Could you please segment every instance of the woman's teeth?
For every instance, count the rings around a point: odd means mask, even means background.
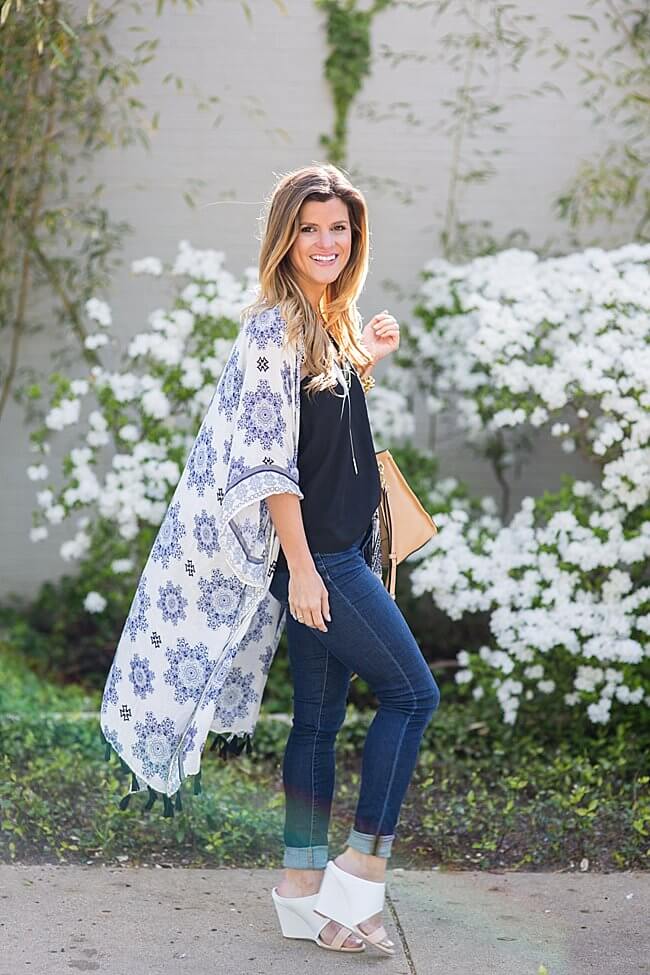
[[[336,259],[337,255],[333,255],[329,257],[324,257],[312,256],[312,260],[316,261],[317,263],[324,264],[332,264]]]

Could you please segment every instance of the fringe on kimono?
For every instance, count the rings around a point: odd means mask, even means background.
[[[130,790],[122,797],[119,803],[119,810],[126,811],[134,793],[148,791],[148,799],[142,811],[150,811],[157,799],[162,799],[163,818],[173,818],[176,810],[181,811],[183,807],[180,788],[171,796],[160,792],[147,785],[143,789],[138,778],[108,740],[100,728],[100,737],[104,747],[104,759],[110,762],[113,754],[119,759],[120,769],[131,776]],[[248,756],[252,753],[252,734],[248,733],[241,735],[234,734],[228,735],[216,733],[209,749],[212,752],[218,750],[219,756],[222,760],[227,761],[230,755],[239,756],[244,750]],[[198,795],[202,794],[201,775],[201,768],[197,774],[188,776],[193,780],[193,794]]]

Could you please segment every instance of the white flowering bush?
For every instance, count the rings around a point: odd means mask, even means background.
[[[453,620],[478,610],[489,614],[491,641],[476,652],[462,651],[455,680],[476,698],[497,699],[504,721],[513,725],[522,707],[537,716],[581,707],[593,723],[604,724],[629,707],[647,708],[650,703],[650,575],[647,568],[650,551],[650,246],[630,245],[611,252],[596,249],[543,261],[534,254],[511,250],[457,267],[439,259],[426,265],[415,327],[409,328],[402,363],[417,373],[432,413],[452,407],[468,441],[493,454],[496,446],[511,461],[539,428],[561,438],[565,450],[581,449],[602,471],[597,483],[563,478],[563,490],[540,499],[526,498],[508,525],[503,524],[493,508],[476,518],[460,508],[436,517],[440,530],[410,576],[415,596],[428,592]]]
[[[65,561],[81,560],[90,550],[92,529],[101,520],[117,539],[127,543],[137,537],[143,525],[158,527],[216,386],[238,330],[240,310],[252,299],[257,273],[255,268],[247,269],[241,282],[223,267],[223,252],[194,249],[184,240],[168,275],[180,281],[170,309],[156,308],[149,316],[149,329],[132,337],[116,370],[95,365],[85,377],[71,379],[59,374],[52,375],[52,395],[41,427],[31,434],[32,449],[47,457],[53,434],[72,427],[78,440],[63,459],[63,484],[48,483],[37,494],[38,509],[34,512],[31,539],[35,542],[49,536],[49,525],[76,520],[74,536],[61,543],[60,554]],[[98,328],[87,337],[87,346],[96,349],[118,345],[108,331],[113,319],[107,303],[94,298],[85,306],[88,317]],[[153,257],[133,262],[133,273],[162,276],[163,264]],[[46,461],[29,466],[27,473],[31,481],[47,481],[51,474]],[[84,604],[89,612],[101,612],[106,602],[100,593],[89,592]],[[111,567],[117,575],[134,567],[130,558],[116,559]]]

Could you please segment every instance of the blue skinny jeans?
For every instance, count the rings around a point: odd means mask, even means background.
[[[283,759],[283,780],[285,796],[284,867],[303,869],[324,869],[328,860],[328,830],[335,780],[335,738],[344,720],[351,673],[358,673],[368,684],[379,702],[364,743],[359,797],[353,824],[346,844],[364,853],[390,858],[400,809],[417,762],[421,737],[440,701],[439,688],[411,631],[395,601],[367,563],[363,553],[371,534],[372,524],[350,547],[336,553],[311,553],[328,592],[331,621],[324,620],[327,633],[296,620],[288,610],[288,570],[276,569],[269,591],[285,605],[288,650],[293,687],[294,716]]]

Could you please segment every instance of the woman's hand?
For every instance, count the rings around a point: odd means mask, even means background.
[[[331,621],[329,606],[329,594],[318,571],[313,567],[290,572],[288,587],[288,599],[289,609],[293,617],[305,624],[327,632],[323,617]]]
[[[364,345],[368,352],[372,355],[374,364],[397,349],[399,344],[399,326],[394,317],[385,310],[376,315],[367,323],[363,330],[361,337]]]

